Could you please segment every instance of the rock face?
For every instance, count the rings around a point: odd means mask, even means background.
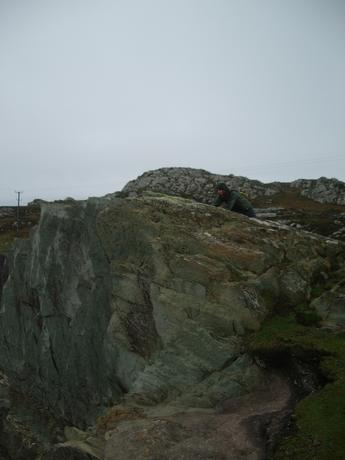
[[[125,418],[122,424],[108,427],[104,446],[90,447],[88,437],[57,445],[41,458],[129,458],[129,451],[135,456],[145,448],[147,452],[142,458],[258,458],[266,448],[239,429],[247,418],[265,415],[265,407],[248,402],[241,417],[232,414],[217,421],[218,433],[210,431],[218,407],[254,392],[268,381],[275,381],[250,353],[246,336],[260,329],[262,322],[276,309],[287,309],[311,300],[311,286],[344,262],[343,245],[339,242],[269,222],[253,219],[191,200],[154,193],[145,193],[140,197],[91,199],[87,201],[42,205],[41,221],[29,240],[17,240],[9,256],[9,276],[4,277],[0,315],[0,366],[14,392],[41,405],[60,422],[84,428],[93,423],[106,407],[121,403],[126,407],[146,407],[144,415],[131,423]],[[340,312],[335,302],[344,294],[340,286],[332,295],[332,304],[318,303],[315,307],[332,321]],[[290,397],[288,389],[277,407],[272,400],[266,402],[272,411],[283,411]],[[161,441],[171,457],[160,457],[158,446]],[[14,424],[13,414],[5,423],[7,433]],[[226,440],[231,434],[239,443],[231,447]],[[24,458],[35,458],[35,453],[27,449]],[[11,459],[17,459],[10,445]],[[274,391],[285,385],[278,382]],[[276,419],[266,414],[266,421]]]
[[[323,321],[323,324],[331,328],[338,328],[342,331],[345,327],[345,280],[343,279],[342,281],[336,284],[329,290],[325,292],[319,297],[314,300],[311,304],[312,308],[319,314]]]
[[[11,275],[4,289],[1,313],[1,365],[18,390],[40,401],[46,401],[60,416],[70,420],[87,420],[90,410],[101,403],[104,397],[108,402],[113,393],[119,392],[115,382],[108,381],[107,368],[102,347],[111,312],[110,300],[111,284],[106,258],[100,242],[95,233],[95,215],[89,206],[82,204],[75,207],[52,205],[43,211],[40,223],[31,240],[18,240],[10,257]]]
[[[127,404],[167,404],[180,407],[213,408],[225,400],[243,395],[261,383],[264,376],[262,369],[246,351],[245,336],[259,329],[262,322],[276,306],[287,308],[300,302],[308,301],[313,280],[327,273],[341,259],[343,249],[340,243],[284,227],[259,221],[193,201],[156,194],[145,194],[138,198],[108,198],[61,204],[44,204],[39,225],[30,239],[17,241],[9,257],[10,275],[3,288],[0,318],[0,361],[2,370],[15,390],[44,404],[58,418],[81,427],[93,422],[102,409],[124,399]]]
[[[8,259],[7,258],[5,255],[0,254],[0,301],[1,303],[2,289],[9,275]]]
[[[302,195],[322,203],[332,203],[340,205],[345,205],[345,183],[334,178],[330,179],[325,177],[320,177],[322,178],[312,180],[300,179],[291,183],[291,187],[299,188]]]

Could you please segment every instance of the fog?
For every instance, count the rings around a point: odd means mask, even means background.
[[[148,170],[170,166],[202,168],[214,173],[241,175],[266,182],[325,176],[345,180],[345,26],[345,2],[340,0],[87,0],[0,0],[0,144],[1,166],[0,205],[16,204],[16,191],[22,191],[23,204],[33,199],[83,198],[93,195],[100,196],[120,189],[130,180]]]

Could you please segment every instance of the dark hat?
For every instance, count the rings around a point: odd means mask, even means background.
[[[224,191],[228,190],[228,188],[226,184],[224,183],[218,183],[216,186],[216,190],[226,190]]]

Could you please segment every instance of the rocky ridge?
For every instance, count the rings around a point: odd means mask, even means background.
[[[199,169],[176,167],[162,168],[146,172],[136,179],[131,181],[123,188],[123,192],[131,193],[146,190],[191,198],[204,203],[212,203],[214,199],[214,191],[215,185],[219,182],[224,182],[232,189],[240,190],[252,199],[264,196],[269,196],[280,193],[287,188],[298,189],[301,195],[321,203],[327,203],[339,205],[345,205],[345,183],[333,178],[332,179],[321,177],[318,179],[301,179],[288,183],[274,182],[265,184],[257,180],[252,180],[241,176],[213,174],[204,170]]]
[[[123,192],[131,196],[140,193],[145,190],[190,198],[200,202],[212,204],[215,198],[215,185],[219,182],[225,182],[232,189],[236,189],[248,197],[253,203],[259,218],[272,220],[335,238],[345,240],[345,184],[337,179],[329,179],[322,177],[316,180],[309,180],[303,179],[287,183],[276,182],[265,184],[259,181],[232,175],[221,175],[213,174],[203,170],[188,168],[163,168],[146,172],[135,180],[131,181],[124,187]]]
[[[328,371],[320,365],[322,352],[337,357],[337,350],[324,350],[314,336],[312,344],[310,324],[332,341],[344,332],[345,314],[341,277],[344,264],[344,246],[341,242],[272,222],[252,219],[185,198],[141,191],[129,184],[124,193],[83,202],[43,203],[40,221],[29,240],[17,240],[8,256],[9,276],[4,276],[0,315],[0,366],[4,375],[2,384],[3,416],[0,443],[5,459],[125,459],[129,458],[168,459],[261,459],[280,451],[280,458],[291,458],[277,448],[297,401],[309,393],[322,395],[325,382],[340,379],[335,371]],[[278,314],[283,315],[284,331],[296,330],[297,337],[278,337],[270,343],[264,325]],[[182,194],[196,197],[198,181],[193,180]],[[167,184],[177,194],[179,187],[177,180]],[[307,343],[299,343],[298,337],[308,338]],[[211,196],[212,186],[205,190]]]
[[[313,180],[309,179],[300,179],[292,182],[291,187],[297,188],[301,190],[301,194],[306,197],[322,203],[331,203],[341,205],[345,205],[345,183],[334,178],[330,179],[325,177],[321,177]]]
[[[202,169],[184,168],[163,168],[146,172],[134,180],[129,182],[121,191],[130,196],[149,190],[154,192],[194,199],[199,202],[210,204],[214,202],[215,186],[218,182],[224,182],[232,189],[239,189],[253,199],[258,196],[269,196],[275,194],[279,189],[279,185],[273,184],[268,184],[267,186],[259,181],[251,180],[244,177],[231,175],[227,176],[212,174]]]

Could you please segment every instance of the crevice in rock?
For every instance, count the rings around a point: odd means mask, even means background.
[[[129,303],[130,309],[126,319],[126,327],[131,346],[133,351],[146,358],[150,356],[155,351],[160,347],[160,338],[156,329],[153,314],[153,306],[149,290],[149,285],[145,277],[138,273],[137,280],[138,285],[142,294],[142,301],[140,304],[136,303]]]
[[[289,380],[294,390],[293,392],[296,402],[303,398],[309,394],[320,390],[329,380],[323,374],[320,369],[320,362],[321,356],[319,351],[298,348],[291,350],[282,348],[274,350],[268,350],[260,352],[259,357],[264,361],[267,368],[278,370]]]
[[[43,324],[43,320],[41,315],[41,311],[40,298],[38,293],[36,289],[32,288],[27,288],[27,299],[24,299],[20,302],[25,306],[31,308],[34,314],[34,318],[36,323],[39,330],[42,331]]]
[[[283,432],[285,437],[289,429],[289,425],[291,421],[292,408],[287,408],[279,411],[275,411],[249,417],[245,422],[251,438],[254,444],[258,446],[260,454],[256,460],[266,460],[271,459],[282,436]]]
[[[256,445],[260,446],[263,453],[259,460],[266,460],[272,458],[280,442],[285,438],[294,433],[295,429],[294,422],[292,416],[297,403],[309,395],[320,391],[329,381],[320,370],[320,361],[321,357],[320,353],[313,350],[302,350],[302,349],[290,350],[282,349],[271,350],[259,353],[259,360],[263,362],[268,371],[280,375],[282,379],[288,383],[291,389],[291,395],[286,405],[282,410],[269,412],[249,417],[246,422],[248,431],[253,440]]]
[[[52,361],[52,362],[57,373],[59,376],[60,372],[56,361],[55,354],[53,349],[53,345],[50,336],[49,339],[49,343],[50,353]]]

